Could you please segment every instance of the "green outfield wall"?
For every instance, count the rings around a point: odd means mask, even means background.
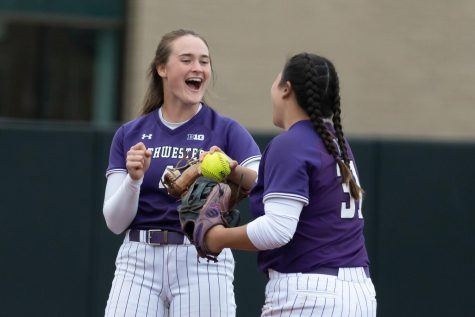
[[[0,189],[1,234],[0,251],[1,257],[0,316],[102,316],[113,277],[115,257],[122,238],[107,230],[102,214],[102,202],[106,180],[104,174],[108,159],[109,146],[116,126],[98,127],[87,124],[20,123],[0,121],[1,174]],[[368,251],[372,262],[371,273],[377,290],[378,316],[474,316],[475,302],[472,298],[472,285],[475,280],[475,186],[475,142],[424,142],[371,139],[350,139],[360,172],[360,180],[367,194],[362,208],[366,221],[366,236]],[[257,270],[255,253],[235,252],[236,264],[235,285],[238,316],[259,316],[264,297],[265,276]],[[255,134],[255,138],[263,149],[272,136]],[[240,206],[245,222],[250,218],[245,201]]]

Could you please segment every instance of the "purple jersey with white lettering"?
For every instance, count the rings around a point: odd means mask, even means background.
[[[243,165],[260,158],[260,150],[248,131],[235,121],[231,119],[220,115],[204,103],[202,109],[192,118],[181,126],[173,130],[164,125],[159,118],[158,110],[140,117],[121,126],[116,132],[111,145],[109,163],[106,175],[117,171],[126,173],[126,156],[129,149],[134,145],[142,141],[152,153],[150,168],[146,171],[141,187],[137,214],[129,228],[136,229],[159,229],[177,231],[181,231],[177,210],[178,203],[176,198],[169,196],[161,181],[167,167],[175,167],[179,160],[185,158],[199,158],[200,151],[205,151],[214,145],[218,146],[229,156]]]
[[[312,124],[308,119],[296,123],[288,130],[275,137],[269,144],[263,154],[260,164],[258,181],[251,193],[251,212],[256,218],[264,214],[263,202],[272,197],[280,197],[298,200],[305,203],[294,236],[288,244],[273,250],[260,251],[258,256],[259,268],[265,272],[268,268],[283,273],[310,272],[320,267],[351,267],[368,266],[369,262],[364,242],[363,230],[364,222],[361,212],[361,201],[356,201],[350,197],[348,187],[341,183],[340,171],[333,156],[328,152],[321,138],[315,131]],[[347,146],[349,158],[352,162],[351,167],[356,180],[358,176],[351,149]],[[335,133],[332,125],[328,122],[327,127],[330,132]]]

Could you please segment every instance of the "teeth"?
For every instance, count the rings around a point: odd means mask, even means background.
[[[198,78],[190,78],[185,81],[189,81],[201,83],[202,81],[202,79]]]

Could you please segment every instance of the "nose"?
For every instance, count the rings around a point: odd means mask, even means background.
[[[202,66],[199,60],[194,60],[192,64],[192,71],[193,71],[197,72],[202,71],[203,67],[203,64]]]

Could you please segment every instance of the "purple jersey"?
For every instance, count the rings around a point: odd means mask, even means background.
[[[109,161],[106,175],[115,171],[127,172],[126,167],[126,156],[129,149],[137,143],[142,142],[152,153],[151,165],[145,174],[141,187],[137,214],[129,228],[136,229],[157,229],[181,231],[177,210],[178,203],[176,198],[169,196],[161,181],[167,167],[175,167],[179,160],[185,158],[199,158],[200,151],[207,150],[214,145],[218,146],[229,156],[243,165],[252,161],[260,159],[260,150],[248,131],[235,121],[220,115],[204,103],[199,113],[181,126],[173,130],[165,126],[159,118],[158,111],[154,111],[122,125],[116,132],[111,145]]]
[[[256,218],[264,214],[263,202],[270,197],[281,197],[295,199],[305,203],[294,236],[288,244],[274,250],[260,251],[258,256],[259,268],[263,271],[271,269],[284,273],[310,272],[319,267],[349,267],[368,266],[369,262],[364,243],[363,229],[364,223],[361,212],[361,202],[351,198],[346,184],[342,184],[339,169],[334,158],[327,150],[321,138],[314,130],[312,124],[308,119],[296,123],[288,130],[275,137],[266,148],[260,164],[258,181],[251,193],[251,212]],[[352,162],[351,167],[357,180],[357,173],[350,147],[347,154]],[[328,131],[334,132],[333,127],[328,123]]]

